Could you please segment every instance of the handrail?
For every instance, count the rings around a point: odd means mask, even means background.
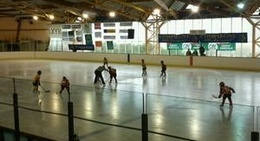
[[[108,123],[95,120],[85,118],[76,116],[73,117],[76,119],[77,119],[91,122],[99,124],[111,126],[116,127],[128,129],[134,130],[141,131],[141,128],[137,128],[133,127],[125,126],[117,124]],[[66,114],[58,113],[47,111],[38,110],[30,108],[29,108],[22,106],[17,106],[20,108],[31,111],[38,112],[42,113],[51,114],[67,117],[68,115]],[[148,131],[149,133],[158,134],[156,135],[166,136],[168,137],[180,139],[188,141],[195,141],[195,140],[182,137],[181,137],[174,135],[167,134],[153,131],[149,130]],[[13,105],[8,103],[2,102],[0,102],[0,105],[6,105],[11,106]],[[28,134],[26,133],[21,133],[24,134]],[[39,136],[34,136],[36,137],[37,137]],[[136,117],[139,118],[141,117]],[[48,141],[50,140],[45,140]],[[35,135],[31,135],[33,136]],[[52,141],[51,139],[50,141]]]

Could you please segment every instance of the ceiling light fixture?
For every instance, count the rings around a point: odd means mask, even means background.
[[[83,19],[81,17],[77,17],[77,20],[82,21]]]
[[[199,8],[198,6],[195,6],[191,7],[192,12],[198,12]]]
[[[85,19],[88,19],[89,17],[89,16],[88,12],[84,10],[82,13],[82,17]]]
[[[194,13],[198,12],[199,10],[199,8],[200,7],[196,6],[190,4],[185,8],[189,10],[190,10]]]
[[[156,15],[160,15],[160,9],[157,8],[153,10],[153,14]]]
[[[243,9],[245,5],[244,4],[243,2],[239,2],[237,5],[237,6],[239,9]]]
[[[35,20],[38,20],[38,16],[33,16],[34,21]]]
[[[89,15],[88,14],[84,14],[81,16],[85,19],[88,19],[89,17]]]
[[[111,17],[115,17],[115,12],[109,12],[109,16]]]
[[[55,18],[53,14],[46,14],[46,15],[50,20],[54,20],[54,18]]]

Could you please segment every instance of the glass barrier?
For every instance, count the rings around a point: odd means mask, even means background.
[[[0,52],[25,51],[40,51],[63,52],[72,52],[72,50],[69,50],[67,43],[62,44],[62,41],[60,40],[55,41],[51,42],[47,41],[31,40],[22,40],[17,43],[14,41],[1,41],[0,39]],[[206,56],[211,56],[218,57],[216,56],[227,57],[252,57],[251,52],[252,47],[252,42],[248,41],[250,42],[244,43],[238,43],[232,44],[228,43],[224,43],[223,46],[229,46],[230,48],[226,50],[217,50],[214,46],[214,48],[210,46],[213,46],[217,44],[215,43],[206,44]],[[124,54],[150,54],[152,55],[157,54],[154,50],[154,49],[147,50],[144,42],[142,41],[135,41],[133,45],[132,41],[131,43],[127,42],[115,43],[112,49],[108,49],[107,46],[98,47],[97,46],[93,52],[98,53]],[[177,47],[180,49],[168,49],[168,44],[164,43],[160,43],[160,51],[157,53],[161,55],[185,56],[186,56],[186,49],[184,49]],[[187,44],[192,50],[196,48],[196,44],[192,45],[193,44]],[[89,50],[78,50],[78,52],[89,52]],[[106,44],[105,40],[102,44]]]
[[[0,110],[1,114],[0,119],[0,124],[1,124],[0,126],[3,126],[9,128],[14,128],[14,113],[12,104],[8,103],[2,101],[2,99],[0,99]]]
[[[239,105],[234,105],[232,109],[227,103],[224,107],[219,107],[220,103],[212,101],[190,99],[186,98],[167,96],[156,94],[143,94],[139,92],[126,91],[117,89],[116,84],[111,84],[111,87],[104,87],[98,84],[91,86],[70,85],[70,93],[65,89],[60,95],[60,83],[42,82],[37,93],[33,92],[32,80],[4,78],[0,78],[0,83],[3,83],[0,87],[0,126],[14,129],[14,121],[13,94],[15,89],[18,96],[19,122],[20,131],[38,136],[55,140],[68,140],[69,134],[68,111],[68,102],[73,102],[74,132],[81,140],[111,140],[118,141],[123,139],[125,141],[142,140],[142,114],[147,114],[148,118],[148,135],[149,141],[157,141],[161,140],[166,141],[206,140],[217,141],[224,138],[231,141],[236,140],[249,140],[251,132],[254,128],[255,121],[254,116],[254,107]],[[259,120],[259,106],[258,109],[257,120]],[[259,127],[259,122],[256,126]]]
[[[253,107],[248,106],[234,105],[234,107],[229,107],[227,102],[224,107],[220,107],[219,103],[211,101],[206,101],[187,99],[183,98],[166,96],[150,94],[147,94],[147,103],[148,107],[147,111],[149,118],[149,130],[170,135],[176,138],[180,138],[198,140],[202,140],[219,141],[220,138],[232,141],[233,140],[250,140],[250,136],[254,125],[254,118]]]
[[[13,79],[0,77],[0,94],[1,92],[0,97],[0,101],[3,102],[11,104],[13,103],[13,99],[12,94],[14,93],[13,84]]]
[[[17,43],[14,41],[1,41],[0,39],[0,52],[18,51],[47,51],[47,49],[48,51],[49,41],[30,40],[22,40]]]

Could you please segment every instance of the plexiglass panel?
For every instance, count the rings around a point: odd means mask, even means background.
[[[211,23],[212,19],[204,19],[202,20],[203,28],[204,30],[205,28],[206,33],[212,33],[212,21]]]
[[[221,19],[212,19],[212,33],[220,33],[221,31]]]
[[[232,33],[231,26],[232,20],[229,18],[222,18],[221,21],[221,33]]]

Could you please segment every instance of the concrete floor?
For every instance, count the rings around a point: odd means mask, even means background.
[[[147,66],[148,76],[142,77],[141,65],[117,64],[108,64],[117,69],[118,77],[118,84],[108,84],[108,72],[103,73],[107,85],[97,84],[93,84],[94,70],[103,63],[78,62],[70,61],[36,60],[2,60],[0,63],[0,125],[5,127],[14,128],[13,117],[13,107],[2,103],[12,103],[12,95],[14,92],[13,78],[15,78],[15,86],[19,101],[20,127],[21,131],[26,132],[60,141],[64,141],[68,140],[68,119],[64,116],[67,112],[68,93],[64,91],[61,97],[57,93],[62,76],[66,76],[71,81],[71,100],[74,106],[74,121],[75,131],[79,136],[81,141],[125,141],[142,140],[141,131],[141,115],[143,111],[148,114],[149,141],[183,141],[187,140],[210,141],[246,141],[250,140],[252,131],[259,131],[260,81],[260,76],[258,72],[252,72],[221,70],[190,68],[179,68],[167,66],[167,75],[165,79],[160,78],[160,66],[158,61],[158,66]],[[221,100],[212,97],[212,95],[218,95],[218,82],[223,81],[228,85],[234,88],[237,92],[232,96],[234,104],[233,108],[229,108],[228,100],[223,108],[219,107]],[[42,85],[51,92],[47,93],[42,89],[39,95],[32,93],[32,79],[39,68],[43,72],[41,77]],[[145,99],[147,107],[143,108],[143,97]]]

